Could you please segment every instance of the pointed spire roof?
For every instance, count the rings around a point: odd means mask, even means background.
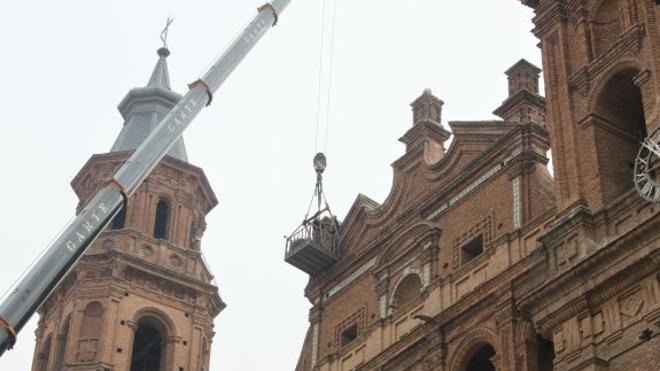
[[[170,84],[169,77],[168,67],[166,58],[170,55],[170,51],[165,47],[158,49],[157,53],[159,58],[159,59],[146,86],[149,87],[158,87],[166,89],[171,90]]]
[[[125,120],[121,131],[112,147],[110,152],[128,151],[135,150],[146,138],[155,127],[178,102],[182,96],[171,90],[167,60],[170,52],[167,48],[163,47],[157,50],[158,60],[146,86],[131,89],[119,104],[118,109]],[[167,154],[182,161],[188,161],[186,149],[182,138],[179,138]]]

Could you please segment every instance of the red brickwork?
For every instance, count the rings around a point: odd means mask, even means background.
[[[648,0],[522,1],[536,10],[534,33],[539,37],[543,60],[546,98],[538,96],[538,69],[522,59],[507,71],[510,95],[494,112],[505,121],[449,122],[451,133],[439,126],[443,102],[427,91],[413,103],[413,126],[400,140],[406,144],[406,153],[393,164],[394,180],[390,195],[381,205],[360,194],[339,229],[339,261],[323,273],[311,277],[305,293],[312,303],[310,325],[297,370],[431,370],[476,371],[488,363],[494,370],[656,370],[660,360],[659,336],[660,332],[660,206],[643,200],[633,188],[632,165],[640,139],[658,127],[660,44],[657,19],[660,7]],[[337,347],[337,332],[356,320],[360,325],[356,339]],[[546,168],[549,145],[553,154],[554,178]],[[445,143],[453,135],[450,147]]]
[[[142,323],[148,323],[159,330],[161,338],[161,365],[163,370],[209,370],[210,349],[213,336],[213,319],[225,307],[213,282],[213,277],[201,257],[200,243],[205,227],[204,216],[218,203],[202,170],[185,162],[166,156],[130,199],[124,224],[115,230],[110,227],[102,233],[63,282],[39,309],[40,316],[32,371],[48,370],[129,370],[134,356],[132,352],[136,331]],[[129,155],[125,151],[92,156],[71,184],[80,199],[79,210]],[[156,211],[159,200],[168,200],[169,212],[164,238],[154,238]]]

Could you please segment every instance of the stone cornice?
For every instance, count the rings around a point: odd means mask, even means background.
[[[114,152],[92,155],[70,183],[79,198],[85,197],[85,191],[83,188],[83,181],[89,176],[95,177],[96,187],[106,180],[105,175],[100,179],[95,172],[95,168],[101,164],[112,164],[114,169],[118,169],[120,165],[128,159],[132,151],[126,151],[122,152]],[[206,214],[219,203],[203,170],[200,168],[184,161],[166,155],[159,164],[159,166],[166,166],[181,172],[186,175],[191,176],[199,182],[199,187],[203,191],[204,201],[202,204],[204,214]],[[149,176],[145,182],[149,182],[151,178]],[[112,174],[107,174],[107,177],[112,176]]]
[[[544,36],[558,24],[567,20],[568,18],[567,0],[543,0],[536,2],[538,3],[534,8],[536,15],[533,20],[535,27],[532,32],[540,39],[542,40]]]
[[[586,277],[591,277],[600,269],[607,267],[612,270],[611,263],[640,244],[642,236],[652,231],[660,230],[660,219],[651,217],[638,225],[633,229],[597,248],[596,252],[580,261],[568,270],[561,271],[545,282],[542,286],[519,299],[517,305],[521,311],[530,312],[537,311],[544,303],[551,302],[556,298],[567,295],[567,288],[577,285],[586,286],[587,290],[582,292],[568,304],[554,311],[541,321],[544,328],[549,328],[565,319],[577,314],[586,304],[599,305],[616,293],[620,285],[625,284],[627,280],[633,280],[660,268],[657,258],[653,258],[653,254],[658,255],[658,248],[649,251],[650,255],[639,257],[629,264],[610,275],[608,279],[600,282],[591,281],[587,286],[584,281]],[[555,240],[550,232],[543,237],[547,246],[549,240]],[[563,224],[575,225],[575,221],[567,220]],[[579,215],[574,215],[572,219],[579,218]],[[564,226],[560,230],[566,230]]]
[[[127,253],[117,250],[110,250],[103,254],[107,259],[126,264],[136,269],[144,271],[157,276],[161,279],[175,281],[180,284],[194,290],[208,294],[217,295],[219,289],[212,284],[203,281],[183,273],[176,272],[153,263],[144,260]],[[91,256],[84,255],[80,262],[88,261],[91,258],[96,257],[101,254],[96,254]]]
[[[583,130],[595,126],[608,131],[615,136],[626,139],[634,143],[637,142],[637,138],[633,135],[619,126],[609,121],[603,117],[595,113],[590,113],[584,118],[578,122],[578,127]]]
[[[537,94],[536,94],[524,89],[519,91],[512,96],[508,97],[497,109],[492,113],[504,119],[507,114],[515,109],[521,105],[528,104],[537,108],[542,111],[545,111],[545,98]]]
[[[451,133],[445,129],[438,123],[430,121],[420,121],[407,131],[399,140],[401,142],[409,146],[413,146],[425,139],[430,139],[441,144],[450,138]]]

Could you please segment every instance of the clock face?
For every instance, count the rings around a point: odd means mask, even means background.
[[[660,127],[650,136],[645,139],[642,143],[635,162],[634,182],[637,190],[641,197],[650,202],[660,202]]]

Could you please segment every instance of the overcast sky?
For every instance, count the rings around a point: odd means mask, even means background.
[[[145,85],[157,59],[158,36],[168,14],[177,17],[170,31],[169,44],[172,54],[168,59],[173,90],[185,92],[187,83],[194,81],[254,14],[261,0],[167,1],[70,1],[23,0],[3,3],[0,13],[0,129],[0,152],[2,205],[0,239],[1,252],[0,291],[4,292],[74,214],[77,199],[68,184],[92,154],[107,152],[121,129],[122,118],[115,108],[130,88]],[[184,135],[191,164],[203,167],[220,201],[207,218],[208,228],[201,245],[228,307],[217,317],[210,369],[232,371],[293,370],[306,332],[309,303],[302,294],[308,276],[283,262],[284,238],[303,219],[315,182],[311,161],[315,153],[315,128],[322,0],[293,0],[277,26],[269,32],[216,95],[212,105],[203,111]],[[532,11],[515,0],[442,1],[434,0],[336,0],[336,40],[325,188],[333,210],[342,220],[359,192],[381,202],[388,196],[392,180],[391,163],[403,154],[403,145],[396,140],[412,125],[409,104],[428,87],[445,102],[442,120],[493,119],[492,111],[507,97],[505,70],[522,57],[540,66],[540,54],[531,31]],[[29,370],[34,347],[35,317],[21,333],[16,348],[0,358],[0,370]]]

